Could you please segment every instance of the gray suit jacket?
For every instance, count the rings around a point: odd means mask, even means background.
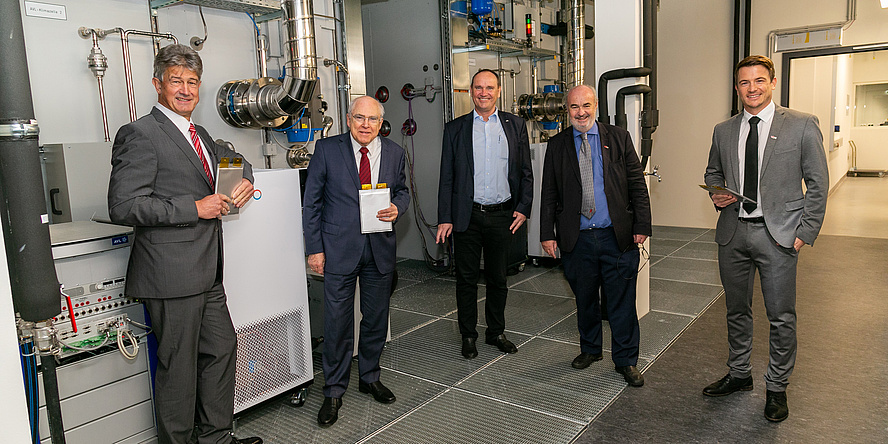
[[[777,106],[762,159],[760,180],[761,206],[768,231],[777,243],[786,248],[792,247],[796,237],[810,245],[814,242],[820,230],[824,216],[829,184],[827,164],[822,137],[816,116]],[[704,177],[706,184],[724,186],[740,192],[739,154],[738,150],[740,126],[743,114],[741,113],[717,125],[714,130],[708,165]],[[726,245],[732,238],[738,223],[740,204],[736,202],[721,210],[716,229],[716,243]],[[808,191],[802,190],[803,179]]]
[[[116,136],[112,150],[112,169],[108,194],[109,213],[113,222],[133,226],[135,235],[127,272],[127,295],[139,298],[171,298],[200,294],[210,289],[215,282],[217,271],[221,264],[222,245],[221,220],[199,219],[195,202],[213,193],[201,163],[190,143],[169,119],[160,110],[153,108],[150,114],[120,128]],[[221,157],[243,157],[237,153],[215,143],[204,128],[196,126],[197,131],[210,156],[209,165],[216,165]],[[253,177],[250,164],[244,160],[244,177],[253,182]]]

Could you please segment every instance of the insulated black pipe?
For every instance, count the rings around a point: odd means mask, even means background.
[[[61,407],[59,401],[59,388],[56,370],[57,364],[54,356],[50,355],[41,355],[41,362],[43,377],[44,394],[46,399],[47,417],[49,424],[52,444],[63,444],[66,442],[63,425]],[[55,399],[55,403],[50,401]]]
[[[5,241],[14,307],[25,321],[37,322],[52,318],[60,313],[60,300],[59,285],[52,258],[40,163],[36,123],[33,109],[19,1],[0,1],[0,78],[3,82],[0,92],[0,215]]]
[[[740,52],[741,4],[742,0],[734,0],[733,32],[733,56],[731,70],[732,74],[734,69],[740,60]],[[730,94],[732,107],[731,110],[731,117],[739,113],[739,107],[738,98],[733,87],[733,79]]]
[[[636,95],[641,94],[643,97],[643,108],[649,107],[650,95],[653,89],[649,86],[644,84],[637,84],[624,87],[618,90],[616,96],[615,109],[615,125],[626,130],[628,126],[627,116],[625,110],[625,101],[627,95]]]
[[[608,114],[607,95],[607,82],[611,80],[626,78],[650,76],[651,72],[651,68],[647,67],[638,67],[636,68],[622,68],[609,71],[604,73],[599,77],[598,86],[599,110],[599,116],[598,121],[604,123],[610,124],[610,115]]]
[[[657,19],[658,13],[656,0],[644,0],[643,5],[643,66],[651,70],[648,79],[649,93],[645,95],[641,117],[642,136],[641,145],[641,163],[643,170],[652,151],[652,135],[658,126],[659,116],[657,105]]]
[[[744,41],[744,49],[743,56],[744,58],[750,55],[751,31],[751,16],[752,0],[746,0],[745,7],[745,14],[744,33],[743,37]]]

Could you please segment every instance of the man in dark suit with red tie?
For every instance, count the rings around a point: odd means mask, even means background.
[[[617,370],[631,386],[642,386],[645,380],[636,367],[638,356],[640,335],[636,309],[636,283],[639,252],[636,245],[642,243],[651,235],[651,216],[648,192],[642,168],[628,132],[623,129],[593,120],[598,104],[594,88],[580,84],[567,93],[567,104],[571,126],[549,140],[544,162],[540,212],[541,243],[545,252],[554,258],[556,248],[560,248],[565,275],[576,298],[581,353],[572,362],[573,368],[582,369],[603,358],[601,314],[598,289],[602,286],[607,296],[607,313],[612,335],[612,359]]]
[[[456,292],[459,328],[462,338],[462,354],[467,360],[477,356],[477,286],[480,276],[480,263],[483,252],[486,291],[485,318],[487,326],[485,342],[505,353],[517,353],[517,347],[505,337],[505,307],[508,290],[506,279],[512,237],[530,213],[533,196],[533,180],[528,136],[525,122],[522,118],[497,109],[496,103],[501,91],[499,77],[490,69],[481,69],[472,78],[471,93],[475,110],[446,124],[443,138],[438,197],[438,226],[436,241],[442,244],[452,233],[457,284]]]
[[[324,275],[324,340],[323,367],[325,382],[323,390],[325,398],[317,418],[319,425],[328,426],[336,422],[344,393],[348,387],[354,346],[354,302],[356,283],[360,282],[360,308],[362,316],[358,346],[359,392],[371,394],[378,403],[393,403],[396,396],[381,383],[379,361],[388,331],[389,305],[396,260],[396,236],[394,230],[362,234],[361,216],[360,189],[374,189],[383,184],[390,189],[390,205],[375,213],[379,221],[395,223],[408,208],[410,197],[406,184],[404,150],[389,139],[378,137],[384,112],[382,105],[372,97],[363,96],[354,100],[349,108],[347,119],[350,132],[318,141],[308,168],[304,197],[303,224],[308,265],[312,271]]]
[[[228,214],[231,206],[241,207],[252,195],[252,169],[245,160],[242,182],[230,196],[214,193],[215,166],[221,157],[242,158],[240,154],[214,142],[206,130],[191,121],[191,115],[198,102],[202,63],[198,54],[186,45],[170,45],[161,49],[155,58],[153,83],[158,94],[158,102],[148,115],[119,129],[112,150],[112,169],[108,194],[109,213],[113,222],[134,226],[135,238],[127,271],[126,295],[144,300],[157,341],[157,368],[154,381],[155,405],[159,443],[190,443],[194,432],[199,444],[220,443],[261,444],[260,438],[235,439],[231,434],[234,408],[236,337],[228,309],[223,285],[221,216]]]

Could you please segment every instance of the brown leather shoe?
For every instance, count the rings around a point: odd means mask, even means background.
[[[573,368],[578,369],[584,369],[588,367],[591,363],[599,361],[603,359],[602,353],[594,354],[582,352],[573,360],[571,364]]]

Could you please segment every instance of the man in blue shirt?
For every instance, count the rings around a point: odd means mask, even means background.
[[[571,126],[549,140],[544,162],[540,216],[541,244],[546,253],[555,258],[556,248],[560,248],[566,277],[576,297],[578,327],[580,334],[581,353],[572,362],[573,368],[582,369],[603,358],[601,313],[598,289],[602,287],[607,296],[607,311],[612,334],[612,358],[616,369],[631,386],[642,386],[645,380],[636,367],[639,347],[639,327],[636,310],[636,282],[639,259],[637,244],[643,243],[651,233],[651,218],[649,198],[642,168],[628,132],[623,129],[594,121],[598,100],[593,88],[581,85],[571,89],[566,96]]]
[[[459,326],[462,337],[462,354],[467,360],[477,356],[477,285],[480,275],[480,263],[483,251],[486,288],[485,317],[487,326],[486,343],[494,345],[504,353],[516,353],[518,348],[504,336],[505,322],[504,314],[507,292],[506,277],[512,237],[530,214],[533,191],[533,178],[528,137],[525,121],[519,117],[495,108],[501,89],[498,76],[492,70],[482,69],[472,79],[471,93],[475,110],[446,124],[444,133],[438,197],[438,227],[436,242],[442,243],[453,233],[454,259],[457,281],[457,302]]]

